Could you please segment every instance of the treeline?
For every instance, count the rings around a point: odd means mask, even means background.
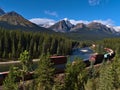
[[[96,52],[100,53],[104,53],[104,49],[105,47],[113,49],[115,52],[120,54],[120,38],[107,38],[100,41],[98,41],[94,44],[96,44]]]
[[[69,55],[71,52],[72,48],[75,44],[76,42],[73,41],[62,36],[61,36],[54,34],[41,33],[33,32],[14,31],[10,31],[1,29],[0,32],[0,58],[11,59],[15,59],[19,57],[20,53],[24,51],[25,50],[29,51],[31,58],[38,58],[40,55],[44,53],[45,55],[48,51],[51,55],[55,54],[60,55]]]
[[[15,90],[21,90],[20,87],[24,90],[119,90],[120,88],[120,53],[119,55],[120,50],[118,50],[120,44],[119,43],[119,38],[115,38],[111,39],[105,39],[99,42],[97,42],[97,46],[100,46],[101,50],[102,49],[105,47],[111,48],[114,50],[116,50],[116,56],[112,59],[114,59],[111,63],[109,60],[105,62],[103,61],[100,66],[94,67],[92,63],[88,70],[87,68],[86,70],[85,65],[80,58],[75,58],[74,63],[68,62],[66,66],[65,73],[63,74],[55,75],[55,70],[53,67],[53,63],[50,63],[50,60],[49,55],[42,55],[40,59],[38,68],[35,71],[35,76],[36,78],[30,81],[27,82],[29,83],[24,82],[24,79],[21,81],[25,83],[24,84],[18,85],[18,83],[16,83],[12,75],[10,74],[16,72],[16,70],[10,71],[8,78],[6,78],[3,85],[4,89],[4,90],[8,90],[11,88]],[[31,66],[29,62],[30,57],[29,57],[28,52],[24,51],[23,54],[19,55],[21,56],[20,59],[23,67],[24,65],[26,68],[30,68],[28,67]],[[19,72],[22,73],[21,71],[25,71],[30,69],[28,69],[22,68],[24,69]],[[27,60],[25,57],[28,55],[29,58]],[[14,75],[20,75],[17,70],[17,73]],[[25,61],[27,61],[27,63],[22,63]],[[24,77],[24,75],[21,76]],[[98,50],[100,53],[99,49]],[[22,56],[23,55],[25,56]],[[10,82],[11,81],[13,82]],[[11,83],[13,84],[10,84]]]
[[[109,47],[116,51],[118,53],[120,53],[120,38],[112,38],[108,39],[104,39],[102,42],[102,43],[105,47]]]

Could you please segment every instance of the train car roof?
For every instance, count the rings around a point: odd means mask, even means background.
[[[52,56],[49,58],[66,58],[66,56]]]

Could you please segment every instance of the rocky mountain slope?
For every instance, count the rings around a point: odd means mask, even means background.
[[[72,32],[82,32],[80,31],[89,32],[98,33],[113,34],[117,32],[113,29],[115,28],[112,28],[97,22],[92,22],[88,24],[80,23],[79,23],[75,25],[71,24],[70,21],[66,20],[61,20],[63,21],[60,21],[51,26],[50,29],[51,29],[57,32],[65,32],[63,33]]]
[[[17,13],[13,11],[11,12],[5,13],[1,8],[0,11],[0,15],[1,13],[0,20],[0,27],[3,28],[10,30],[16,29],[20,30],[35,31],[47,31],[49,30],[43,27],[41,27],[35,24],[24,18],[24,17]]]
[[[69,22],[71,21],[66,20],[62,20],[56,23],[50,27],[48,28],[51,29],[57,32],[69,32],[72,27],[74,27],[74,25]]]

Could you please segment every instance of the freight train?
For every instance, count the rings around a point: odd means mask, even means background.
[[[107,58],[105,58],[105,54],[95,54],[91,55],[91,57],[87,60],[82,61],[85,63],[86,67],[89,67],[92,61],[93,63],[94,61],[94,65],[102,63],[104,59],[106,61],[107,60],[111,61],[114,57],[115,56],[115,52],[113,51],[111,51]],[[51,57],[50,58],[52,63],[54,63],[54,65],[56,73],[63,73],[65,69],[67,61],[67,57],[65,56],[53,56]],[[7,76],[9,72],[1,72],[0,75],[0,86],[2,84],[6,76]],[[29,80],[34,78],[34,74],[35,73],[31,72],[26,75],[25,76],[25,80]],[[18,82],[20,78],[18,78],[17,80]]]

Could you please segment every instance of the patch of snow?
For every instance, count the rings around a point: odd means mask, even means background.
[[[112,27],[114,28],[116,32],[120,32],[120,26],[114,26],[116,27]]]

